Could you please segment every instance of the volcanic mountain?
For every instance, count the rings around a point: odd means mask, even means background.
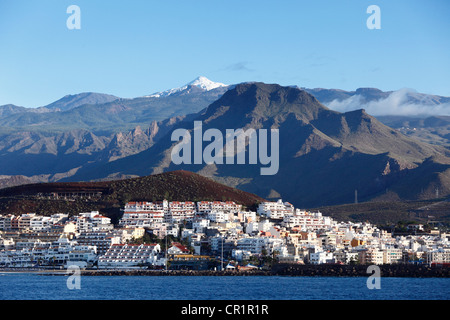
[[[171,201],[198,201],[203,200],[234,201],[255,210],[255,206],[264,199],[255,195],[221,184],[195,173],[184,171],[174,171],[149,176],[112,181],[90,182],[45,183],[21,185],[0,190],[0,212],[6,212],[18,214],[30,212],[35,212],[43,215],[58,212],[65,212],[75,214],[92,210],[98,210],[114,218],[120,217],[120,210],[127,201],[158,201],[164,199]]]
[[[103,164],[91,164],[80,169],[70,180],[104,179],[119,173],[129,175],[145,175],[183,169],[199,173],[231,186],[256,194],[264,198],[276,198],[281,197],[299,207],[318,206],[354,202],[356,189],[359,201],[385,197],[407,199],[433,198],[438,187],[442,195],[450,193],[450,161],[447,149],[414,140],[383,124],[368,114],[363,109],[344,113],[330,110],[307,92],[298,88],[262,83],[242,83],[229,90],[195,117],[190,117],[188,121],[182,121],[173,126],[169,132],[148,149],[137,154]],[[279,129],[279,171],[274,175],[260,175],[260,165],[248,164],[187,164],[175,165],[171,160],[171,150],[178,143],[171,140],[171,132],[179,127],[193,131],[194,121],[202,121],[203,132],[209,129],[219,129],[225,137],[226,129]]]

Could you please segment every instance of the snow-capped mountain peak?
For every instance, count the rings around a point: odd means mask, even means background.
[[[214,82],[203,76],[200,76],[195,79],[182,87],[170,89],[162,92],[158,92],[144,97],[166,97],[178,92],[184,91],[185,90],[190,86],[195,86],[200,88],[206,91],[209,91],[219,87],[226,87],[228,86],[222,83]]]
[[[199,87],[207,91],[220,87],[225,87],[226,85],[222,83],[214,82],[203,76],[199,76],[194,80],[187,84],[188,85],[198,86]]]

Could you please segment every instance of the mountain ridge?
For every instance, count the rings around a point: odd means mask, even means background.
[[[45,108],[54,111],[66,111],[77,107],[82,105],[89,104],[95,105],[110,102],[121,98],[112,95],[92,92],[85,92],[71,95],[67,95],[54,102],[40,108]]]
[[[216,100],[226,91],[234,88],[237,84],[227,85],[209,80],[204,76],[200,76],[183,86],[163,91],[164,95],[146,96],[127,99],[108,94],[89,92],[67,95],[50,104],[37,108],[27,108],[16,106],[12,104],[0,106],[0,134],[26,130],[53,132],[75,129],[86,129],[98,133],[109,133],[134,129],[136,126],[147,127],[153,120],[160,121],[175,116],[191,114],[200,111]],[[430,114],[442,115],[446,112],[450,113],[450,97],[424,94],[412,90],[382,91],[376,88],[358,88],[353,91],[320,88],[310,89],[302,87],[301,89],[311,94],[324,105],[333,110],[343,112],[369,107],[372,115],[374,110],[385,110],[388,115],[388,107],[379,107],[383,105],[394,105],[390,110],[398,113],[404,106],[408,107],[413,106],[422,113],[428,110]],[[444,134],[439,134],[436,140],[447,139]]]
[[[81,105],[65,111],[27,115],[32,123],[19,131],[0,134],[0,164],[2,168],[0,186],[33,182],[121,179],[181,169],[197,172],[234,187],[238,187],[266,198],[281,197],[294,200],[298,206],[315,205],[327,198],[330,203],[353,201],[356,188],[361,199],[371,199],[384,196],[387,190],[398,193],[398,198],[431,197],[433,188],[439,188],[442,195],[450,192],[447,182],[448,149],[421,143],[381,123],[362,108],[346,112],[338,112],[322,104],[318,98],[302,89],[258,82],[246,82],[240,84],[206,90],[193,86],[164,98],[149,98],[121,99],[95,105]],[[177,128],[192,129],[193,120],[203,121],[204,129],[213,128],[224,130],[229,128],[280,129],[280,141],[287,141],[280,150],[280,171],[277,179],[259,177],[259,168],[247,165],[239,167],[192,165],[177,167],[170,162],[170,151],[174,144],[170,139],[170,133]],[[63,118],[55,118],[62,128],[55,131],[39,130],[35,124],[52,118],[48,116],[74,116],[81,128],[66,127]],[[101,126],[92,131],[94,124],[87,115],[98,117],[109,125],[114,125],[114,130],[110,131]],[[448,125],[447,120],[441,116],[427,119],[424,125]],[[420,188],[408,194],[403,183],[408,175],[409,183],[419,184]],[[362,94],[368,92],[375,96],[382,91],[368,88],[354,91]],[[306,191],[309,183],[318,180],[317,190]],[[336,191],[330,187],[344,182],[345,187]],[[6,122],[18,115],[12,115],[0,120]],[[426,179],[420,175],[425,174],[433,178]],[[6,110],[15,111],[10,105]],[[126,125],[126,131],[120,128]]]
[[[170,138],[170,132],[161,138],[150,148],[140,153],[99,166],[85,167],[69,179],[85,179],[93,174],[97,178],[106,177],[117,172],[127,174],[146,175],[181,169],[196,172],[204,172],[208,176],[265,198],[270,194],[277,194],[300,207],[314,205],[321,201],[327,204],[352,201],[354,197],[354,190],[358,188],[361,199],[366,198],[377,197],[388,188],[392,190],[409,172],[413,176],[427,159],[448,159],[448,149],[422,143],[407,137],[386,126],[362,110],[341,113],[331,110],[324,106],[314,97],[303,90],[271,84],[257,83],[248,83],[238,85],[209,106],[195,118],[178,124],[171,129],[182,128],[192,130],[194,120],[203,122],[203,129],[214,128],[221,130],[241,128],[245,129],[276,128],[280,130],[280,141],[290,141],[280,147],[280,169],[275,178],[259,176],[259,169],[251,165],[234,166],[226,165],[175,165],[171,162],[170,151],[174,144]],[[308,190],[307,185],[315,181],[318,190]],[[439,170],[446,172],[448,164],[444,163]],[[335,188],[344,183],[345,187]]]

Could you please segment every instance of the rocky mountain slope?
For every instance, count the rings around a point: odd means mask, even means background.
[[[202,121],[204,131],[211,128],[218,129],[224,134],[227,129],[279,129],[279,171],[273,176],[260,175],[260,165],[244,164],[187,164],[175,165],[171,160],[171,150],[176,143],[171,140],[170,132],[161,138],[149,149],[137,154],[104,164],[94,164],[81,168],[71,179],[85,180],[94,178],[101,179],[118,173],[142,175],[182,169],[196,172],[265,198],[281,197],[301,207],[352,202],[357,189],[360,201],[387,196],[408,199],[434,196],[433,189],[440,188],[442,195],[450,192],[447,181],[449,165],[448,149],[427,144],[408,137],[383,124],[363,110],[340,113],[329,109],[308,93],[297,88],[261,83],[244,83],[228,91],[195,118],[173,125],[171,132],[179,127],[193,131],[193,120]]]

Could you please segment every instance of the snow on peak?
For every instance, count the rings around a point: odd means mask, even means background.
[[[195,86],[207,91],[209,91],[219,87],[224,87],[228,86],[222,83],[214,82],[203,76],[200,76],[195,79],[182,87],[170,89],[162,92],[158,92],[151,95],[144,97],[166,97],[178,92],[185,90],[190,86]]]
[[[225,87],[226,85],[222,83],[214,82],[203,76],[199,76],[194,80],[187,84],[188,85],[198,86],[199,87],[207,91],[220,87]]]

